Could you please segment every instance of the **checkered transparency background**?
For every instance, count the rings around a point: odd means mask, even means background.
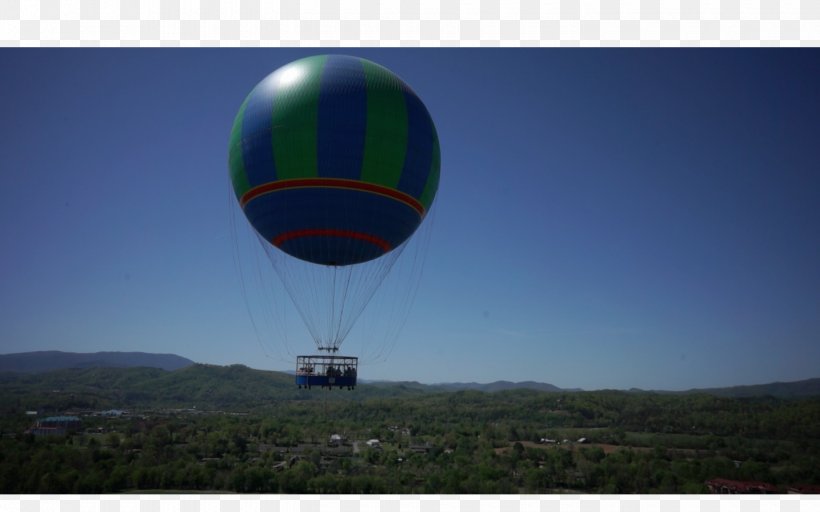
[[[441,0],[280,0],[0,0],[0,46],[403,46],[820,46],[820,0]]]
[[[0,0],[0,46],[150,46],[347,46],[752,46],[820,46],[820,0],[442,0],[358,0],[221,0]],[[361,511],[414,512],[599,512],[617,511],[636,512],[806,512],[820,510],[820,496],[578,496],[317,496],[199,495],[164,496],[106,495],[100,496],[62,495],[0,496],[0,512],[180,512],[207,511],[348,512]]]
[[[0,510],[5,512],[232,512],[445,512],[663,512],[816,512],[820,507],[820,496],[683,496],[667,495],[645,496],[598,496],[576,495],[554,496],[484,496],[476,495],[454,496],[400,495],[364,496],[314,496],[224,495],[138,496],[134,495],[72,496],[43,495],[39,496],[0,496]]]

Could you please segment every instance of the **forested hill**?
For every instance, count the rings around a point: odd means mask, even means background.
[[[158,354],[139,352],[110,352],[80,353],[56,351],[38,351],[9,354],[0,354],[0,371],[7,372],[24,372],[28,373],[45,372],[66,368],[127,367],[140,367],[159,368],[165,370],[174,370],[194,364],[192,360],[173,354]]]
[[[554,392],[563,391],[576,391],[574,390],[565,390],[551,384],[531,381],[518,382],[502,381],[497,381],[486,384],[472,382],[468,383],[446,383],[436,385],[445,389],[454,391],[457,390],[473,390],[491,392],[501,391],[513,389],[533,389],[533,390]]]
[[[135,408],[195,408],[201,410],[214,410],[243,411],[270,406],[285,400],[359,400],[367,398],[409,396],[429,393],[433,388],[415,383],[399,383],[360,385],[353,391],[335,389],[331,391],[316,389],[308,391],[295,387],[293,376],[285,373],[252,369],[241,365],[222,366],[194,364],[174,371],[167,371],[155,368],[101,368],[67,369],[38,374],[0,373],[0,414],[12,407],[36,410]]]
[[[717,478],[774,484],[782,493],[793,485],[820,485],[816,464],[820,434],[820,397],[787,400],[769,397],[729,398],[700,393],[668,393],[619,391],[547,392],[529,389],[451,391],[415,383],[364,384],[353,390],[296,389],[292,375],[235,366],[194,365],[171,372],[153,368],[102,368],[70,369],[38,374],[0,372],[0,493],[228,492],[305,493],[444,493],[491,494],[576,492],[595,493],[704,493],[706,480]],[[57,415],[78,416],[82,427],[68,436],[41,436],[28,431],[38,420]],[[340,432],[346,440],[341,446],[328,446],[327,439]],[[380,439],[380,449],[367,448],[367,439]]]
[[[241,387],[265,389],[265,397],[270,398],[272,393],[279,399],[310,399],[315,397],[299,392],[294,388],[292,375],[251,369],[240,365],[225,366],[199,365],[189,359],[173,354],[158,354],[138,352],[111,352],[79,353],[56,351],[40,351],[0,355],[0,373],[7,372],[29,374],[58,373],[28,380],[30,386],[46,386],[56,378],[63,385],[79,384],[79,380],[90,386],[89,380],[103,378],[115,382],[126,380],[137,385],[136,396],[143,390],[151,394],[153,382],[161,382],[173,389],[184,389],[188,394],[179,392],[172,396],[174,400],[197,400],[199,390],[208,390],[208,386],[199,385],[206,381],[214,382],[226,377],[238,386],[237,380],[248,379]],[[499,381],[488,383],[444,383],[428,385],[413,382],[367,381],[362,379],[356,395],[375,396],[401,396],[409,394],[471,390],[485,392],[494,392],[521,389],[549,392],[567,392],[584,391],[578,388],[565,389],[543,382],[527,381],[521,382]],[[767,396],[785,399],[820,396],[820,377],[794,382],[779,382],[756,385],[743,385],[721,388],[695,388],[685,391],[646,390],[634,389],[628,391],[637,393],[686,394],[699,393],[732,398]],[[118,371],[76,372],[60,373],[60,370],[99,369],[112,369],[139,368],[173,371],[190,368],[189,372],[173,373],[165,376],[163,372],[135,371],[122,373]],[[257,403],[261,397],[252,392],[246,403]],[[233,396],[242,403],[247,393],[243,391]],[[164,390],[157,390],[161,401],[169,398]],[[8,384],[10,377],[5,376],[1,379]],[[220,389],[230,389],[233,387],[221,385]],[[277,385],[270,388],[272,382]]]
[[[768,384],[756,385],[748,385],[719,388],[693,389],[685,393],[691,393],[695,392],[708,394],[725,397],[741,398],[746,397],[765,396],[769,396],[781,398],[796,398],[803,397],[820,396],[820,378],[814,378],[792,382],[777,382]]]
[[[704,394],[732,398],[757,397],[771,397],[788,399],[795,398],[820,396],[820,378],[790,382],[780,382],[757,385],[745,385],[721,388],[695,388],[684,391],[673,391],[657,390],[647,391],[639,389],[632,389],[628,392],[637,393],[678,394]],[[450,391],[471,390],[486,392],[493,392],[517,389],[526,389],[550,392],[576,392],[584,390],[576,388],[568,389],[555,386],[551,384],[529,381],[519,382],[498,381],[487,384],[473,383],[447,383],[434,385],[437,389]]]
[[[99,368],[67,369],[35,374],[10,372],[0,373],[0,413],[23,410],[58,411],[70,409],[149,408],[181,408],[185,409],[246,411],[273,406],[284,401],[362,401],[370,399],[407,398],[438,394],[472,393],[483,392],[488,389],[455,390],[442,385],[431,386],[412,382],[388,382],[361,384],[353,391],[337,389],[330,391],[320,389],[306,390],[297,388],[291,374],[253,369],[241,365],[223,366],[195,364],[172,371],[152,368]],[[706,394],[729,397],[736,393],[745,396],[769,396],[781,398],[820,396],[819,378],[808,381],[712,390],[703,390],[677,394]],[[499,389],[497,393],[539,393],[544,391],[529,389]],[[662,395],[668,393],[608,391],[622,395]],[[552,393],[568,393],[556,388]],[[503,385],[498,387],[508,388],[516,386]]]

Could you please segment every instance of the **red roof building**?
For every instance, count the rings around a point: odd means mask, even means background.
[[[820,485],[795,485],[787,487],[787,492],[790,494],[820,494]]]
[[[779,493],[778,488],[771,484],[755,481],[738,481],[719,478],[708,480],[705,483],[711,492],[717,494],[768,494]]]

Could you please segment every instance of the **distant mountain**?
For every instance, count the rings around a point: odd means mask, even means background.
[[[531,381],[518,382],[502,381],[495,381],[495,382],[484,384],[472,382],[468,383],[445,383],[432,385],[437,388],[450,391],[463,390],[474,390],[488,392],[493,392],[514,389],[528,389],[552,392],[569,391],[550,384]]]
[[[154,354],[138,352],[113,352],[77,353],[47,351],[0,355],[0,384],[23,385],[25,389],[58,390],[75,392],[79,395],[90,391],[96,400],[121,404],[142,405],[198,403],[215,407],[248,407],[273,400],[309,400],[324,396],[322,392],[305,392],[296,388],[292,375],[287,373],[252,369],[241,365],[222,366],[197,364],[190,360],[173,354]],[[356,400],[466,391],[493,392],[524,390],[556,393],[581,392],[585,390],[561,388],[548,383],[530,381],[516,382],[509,381],[425,384],[416,382],[372,381],[362,379],[354,392],[336,391],[328,395]],[[771,397],[786,399],[820,396],[820,377],[801,381],[673,391],[630,389],[627,393],[684,394],[707,394],[726,398]]]
[[[820,378],[789,382],[777,382],[745,386],[736,386],[721,388],[695,388],[684,391],[647,390],[634,388],[627,391],[630,393],[695,394],[704,394],[730,398],[741,398],[770,396],[777,398],[801,398],[813,396],[820,396]],[[563,388],[542,382],[525,381],[521,382],[512,382],[504,380],[500,380],[486,384],[475,382],[449,382],[429,385],[432,391],[455,391],[468,390],[488,392],[505,391],[511,389],[530,389],[555,393],[559,391],[563,393],[585,391],[578,388]]]
[[[757,385],[744,385],[721,388],[695,388],[684,391],[645,390],[634,388],[627,391],[630,393],[694,394],[706,394],[730,398],[761,397],[768,396],[778,398],[798,398],[816,396],[820,396],[820,378],[790,382],[779,382]],[[443,391],[475,390],[485,392],[494,392],[515,389],[527,389],[550,392],[579,392],[584,390],[577,388],[560,388],[551,384],[531,381],[518,382],[502,381],[496,381],[491,383],[442,383],[431,385],[434,390]]]
[[[28,373],[41,373],[60,369],[112,367],[116,368],[137,367],[157,368],[171,371],[192,365],[194,362],[181,356],[170,354],[157,354],[138,352],[111,352],[79,353],[55,351],[38,351],[0,355],[0,371]]]
[[[219,366],[196,363],[173,371],[167,371],[156,368],[118,368],[104,367],[63,369],[40,373],[0,372],[0,416],[21,410],[37,410],[52,413],[72,409],[81,410],[169,408],[208,410],[243,411],[274,406],[281,401],[362,401],[373,398],[390,398],[429,395],[435,391],[432,387],[414,383],[386,383],[357,386],[353,391],[344,390],[298,389],[292,376],[282,372],[252,369],[242,365]]]
[[[763,396],[770,396],[778,398],[797,398],[815,396],[820,396],[820,378],[814,378],[805,380],[790,382],[779,382],[757,385],[745,385],[721,388],[716,388],[694,389],[683,392],[686,393],[704,393],[724,397],[735,398],[739,398]]]

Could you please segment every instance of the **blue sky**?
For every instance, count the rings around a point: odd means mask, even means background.
[[[820,376],[820,55],[813,50],[350,49],[338,51],[371,59],[401,75],[425,102],[438,128],[442,155],[441,181],[424,269],[412,310],[389,358],[363,368],[362,377],[426,382],[536,380],[564,387],[674,389],[795,380]],[[240,363],[263,369],[291,369],[289,361],[270,357],[277,333],[264,331],[261,344],[249,316],[233,260],[227,166],[228,139],[234,115],[248,91],[271,71],[297,58],[337,50],[281,49],[101,50],[3,49],[0,88],[0,151],[4,183],[0,195],[0,337],[3,353],[39,350],[93,351],[110,350],[175,353],[206,364]],[[313,351],[296,321],[287,329],[293,354]]]

